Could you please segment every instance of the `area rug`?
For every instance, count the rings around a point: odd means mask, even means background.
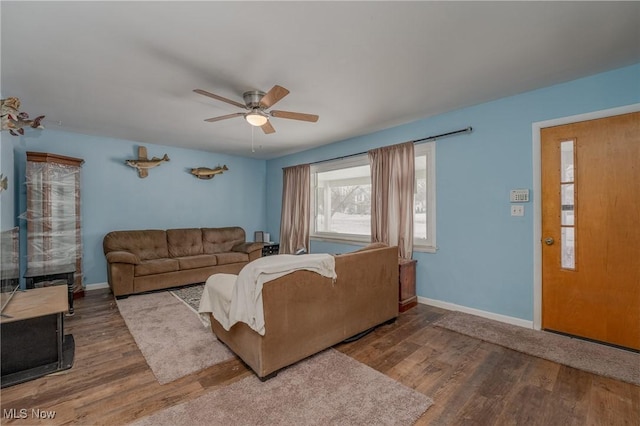
[[[531,355],[582,370],[640,386],[640,354],[592,342],[548,332],[535,330],[504,323],[460,312],[450,312],[432,324],[434,325]]]
[[[168,292],[164,291],[155,293],[130,296],[125,299],[117,300],[117,305],[124,320],[159,383],[164,384],[234,357],[233,353],[218,341],[210,329],[204,327],[198,316],[180,300]]]
[[[377,371],[333,349],[329,349],[281,371],[272,379],[262,383],[254,374],[235,383],[208,393],[191,401],[165,409],[133,423],[137,426],[180,425],[411,425],[434,403],[430,398],[407,387]]]
[[[199,306],[200,300],[203,293],[205,283],[203,283],[193,285],[179,288],[171,290],[171,293],[180,299],[190,307],[197,313]]]

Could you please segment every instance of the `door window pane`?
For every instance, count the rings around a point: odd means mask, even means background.
[[[575,144],[573,140],[559,142],[561,155],[560,162],[560,191],[561,243],[561,266],[565,269],[575,270],[576,261],[575,256],[576,241],[575,224],[576,203],[575,202]]]
[[[574,141],[569,141],[561,142],[561,182],[574,182]]]
[[[563,227],[561,237],[561,262],[562,268],[567,269],[575,269],[575,235],[573,227]]]
[[[574,184],[561,184],[561,225],[565,226],[569,225],[570,226],[574,226]]]

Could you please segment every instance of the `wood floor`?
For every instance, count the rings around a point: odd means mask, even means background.
[[[400,316],[394,324],[383,326],[359,341],[338,345],[336,349],[431,397],[435,403],[418,421],[419,425],[624,425],[640,425],[640,387],[595,375],[517,352],[437,327],[430,324],[446,312],[437,308],[419,305]],[[86,292],[86,297],[75,301],[76,316],[65,320],[66,332],[74,335],[76,345],[75,364],[71,370],[4,389],[0,392],[2,413],[1,424],[41,424],[122,425],[166,407],[193,399],[213,389],[221,387],[252,374],[241,362],[235,359],[164,385],[158,384],[129,332],[108,290]],[[31,417],[32,409],[55,412],[54,419],[40,420]],[[8,419],[11,409],[28,409],[28,419]]]

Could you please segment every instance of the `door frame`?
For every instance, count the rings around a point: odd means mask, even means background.
[[[541,243],[542,237],[541,233],[542,225],[541,200],[541,192],[542,188],[541,179],[541,140],[540,133],[543,128],[608,117],[618,115],[640,111],[640,103],[630,105],[563,117],[532,123],[532,161],[533,179],[532,183],[533,201],[533,328],[537,330],[541,330],[542,306],[542,247]]]

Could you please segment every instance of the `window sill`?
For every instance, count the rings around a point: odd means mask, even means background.
[[[437,251],[437,247],[429,246],[414,246],[413,249],[414,252],[432,253],[436,253]]]
[[[347,237],[343,238],[330,236],[324,236],[312,235],[309,240],[315,241],[319,241],[326,242],[348,244],[350,245],[365,246],[371,243],[369,239],[356,239],[352,237]]]
[[[368,240],[358,240],[351,238],[344,238],[312,235],[309,240],[316,241],[345,244],[357,246],[367,246],[371,242]],[[437,253],[437,247],[429,246],[414,246],[413,249],[414,252],[431,253]]]

